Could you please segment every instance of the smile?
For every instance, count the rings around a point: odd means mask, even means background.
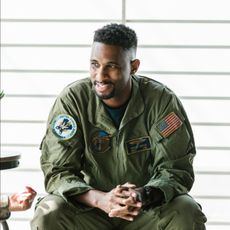
[[[114,84],[110,83],[105,82],[107,83],[101,82],[96,82],[94,83],[96,91],[102,93],[107,91],[111,89],[112,87],[113,89],[113,85]]]

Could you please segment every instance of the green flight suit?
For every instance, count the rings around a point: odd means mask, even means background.
[[[70,196],[81,194],[93,188],[102,191],[109,191],[117,185],[129,182],[134,184],[138,187],[147,186],[153,186],[162,190],[165,198],[164,207],[170,204],[175,197],[188,193],[194,183],[194,175],[192,163],[195,155],[195,145],[190,124],[181,103],[172,91],[160,83],[148,78],[139,76],[132,76],[132,94],[121,122],[119,129],[115,128],[114,124],[100,99],[94,94],[90,78],[77,81],[67,86],[56,100],[49,116],[46,134],[41,145],[42,152],[41,161],[41,166],[45,176],[45,187],[47,192],[61,197],[73,208],[80,218],[83,213],[97,212],[105,216],[100,210],[96,210],[80,204],[75,206],[67,201]],[[32,223],[34,227],[44,214],[38,214],[38,210]],[[97,226],[98,218],[93,218],[95,229],[103,229],[102,226]],[[201,222],[202,227],[205,221],[204,214],[200,210]],[[76,229],[67,227],[59,229]],[[118,218],[110,218],[111,221]],[[149,227],[148,229],[159,229]],[[176,227],[170,229],[181,229]],[[52,229],[47,226],[47,230]],[[196,229],[205,229],[201,227]]]

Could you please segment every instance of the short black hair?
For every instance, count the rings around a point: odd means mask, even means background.
[[[137,38],[136,34],[134,30],[122,24],[119,24],[114,23],[106,25],[105,26],[95,31],[93,42],[100,42],[105,44],[119,46],[123,48],[124,50],[128,50],[132,48],[136,49],[137,45]]]

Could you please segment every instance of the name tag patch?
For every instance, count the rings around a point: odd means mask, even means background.
[[[128,152],[128,154],[132,154],[138,152],[146,150],[149,150],[151,148],[150,141],[149,137],[143,137],[139,138],[133,139],[127,142],[126,143],[127,148]]]

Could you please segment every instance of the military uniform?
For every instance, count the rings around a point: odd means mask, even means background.
[[[67,205],[70,213],[66,212],[66,216],[61,218],[68,227],[53,228],[47,226],[47,230],[52,229],[134,229],[130,222],[116,218],[110,218],[100,210],[77,204],[73,204],[67,199],[71,196],[80,194],[92,189],[104,191],[109,191],[117,185],[129,182],[134,184],[138,187],[147,186],[154,186],[164,192],[164,205],[140,214],[133,223],[139,224],[139,229],[204,229],[205,216],[193,199],[186,195],[193,185],[194,175],[192,163],[195,155],[195,147],[193,135],[190,124],[181,103],[172,91],[160,83],[148,78],[135,75],[132,79],[132,93],[123,117],[120,124],[119,129],[116,128],[103,103],[93,92],[92,84],[89,78],[77,81],[66,87],[56,100],[49,116],[46,134],[41,145],[42,151],[41,164],[45,177],[45,185],[47,192],[54,194],[41,201],[38,205],[32,225],[36,230],[43,216],[50,216],[41,208],[50,203],[59,203],[59,208],[54,205],[56,210]],[[176,222],[172,226],[168,225],[172,219],[173,210],[178,213],[179,202],[175,202],[180,199],[190,203],[188,211],[194,208],[193,223],[187,228],[176,227]],[[88,222],[92,223],[91,227],[84,228]],[[70,221],[68,216],[75,220]],[[174,209],[168,209],[171,205]],[[162,224],[158,227],[157,222]],[[150,218],[155,224],[151,223]],[[185,221],[189,222],[185,217]]]

